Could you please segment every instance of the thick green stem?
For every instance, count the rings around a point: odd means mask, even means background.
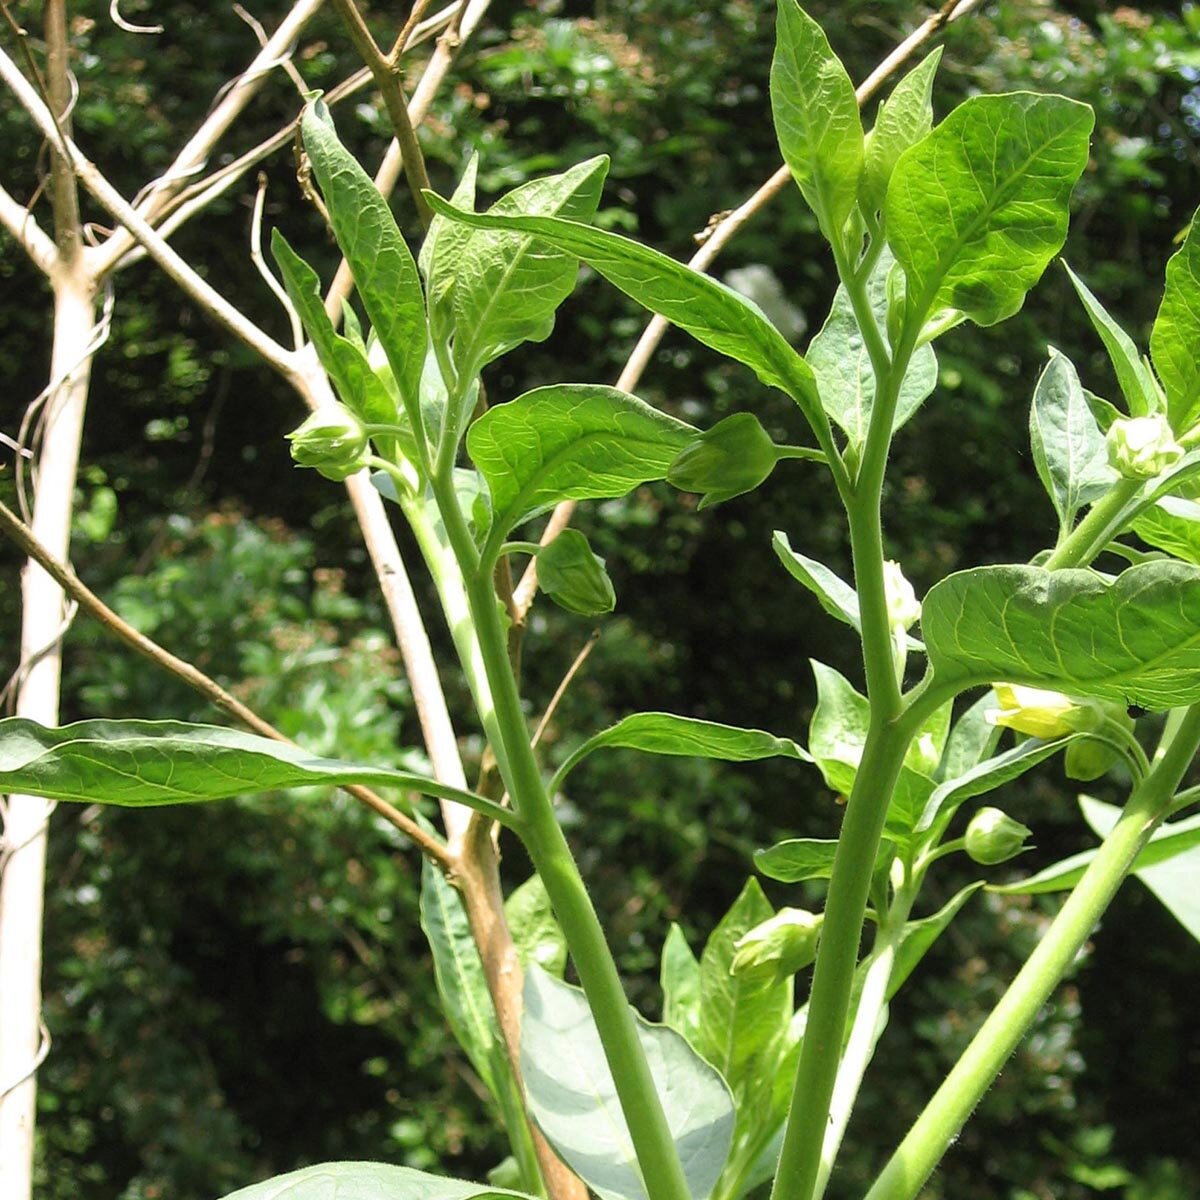
[[[1190,710],[1151,772],[1134,791],[1119,820],[1035,950],[877,1179],[865,1200],[915,1200],[925,1182],[1077,956],[1136,859],[1169,809],[1171,798],[1200,745],[1200,705]]]
[[[507,651],[507,642],[490,573],[482,565],[449,480],[445,477],[433,484],[448,540],[464,572],[467,599],[484,668],[494,703],[494,716],[500,744],[494,747],[504,781],[523,823],[522,836],[562,928],[597,1026],[649,1196],[654,1200],[692,1200],[681,1162],[638,1036],[636,1024],[599,921],[546,792],[531,745]]]

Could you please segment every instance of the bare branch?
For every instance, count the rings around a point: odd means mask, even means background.
[[[45,275],[50,276],[59,264],[59,256],[53,241],[40,226],[30,209],[22,205],[0,185],[0,223],[23,249],[37,268]]]
[[[163,33],[165,28],[161,25],[145,26],[138,25],[127,20],[122,16],[119,6],[121,0],[111,0],[109,11],[110,18],[117,27],[126,32],[141,35],[155,35]]]

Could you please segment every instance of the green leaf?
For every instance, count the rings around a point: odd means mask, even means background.
[[[865,442],[875,395],[875,375],[850,299],[844,287],[839,285],[827,320],[810,345],[807,358],[816,379],[822,403],[829,417],[843,429],[852,445],[859,447]],[[932,345],[927,344],[915,349],[901,385],[893,422],[893,430],[900,428],[914,414],[936,385],[938,374],[936,357]],[[891,253],[884,249],[868,281],[867,294],[878,325],[885,329],[888,309],[887,279],[895,264]]]
[[[138,807],[217,800],[254,793],[309,786],[343,786],[349,784],[396,787],[463,803],[496,818],[511,821],[510,812],[484,798],[408,772],[317,757],[296,746],[228,728],[171,721],[86,721],[50,729],[22,717],[0,720],[0,792],[27,793],[53,799]]]
[[[1200,503],[1173,496],[1166,496],[1141,511],[1132,523],[1132,529],[1143,541],[1191,564],[1200,565]]]
[[[672,922],[663,948],[660,966],[660,981],[663,994],[663,1023],[682,1035],[695,1046],[700,1020],[700,964],[691,950],[680,926]]]
[[[555,310],[574,288],[578,271],[578,257],[527,236],[491,230],[473,230],[462,244],[454,238],[449,254],[437,256],[430,292],[442,306],[447,291],[452,291],[453,357],[461,376],[469,378],[514,347],[526,341],[541,342],[552,332]],[[493,215],[559,216],[585,222],[596,213],[609,160],[603,156],[586,161],[561,174],[531,181],[507,194],[488,211]]]
[[[496,1067],[500,1045],[500,1037],[481,959],[470,930],[466,913],[458,892],[446,881],[440,870],[426,860],[422,865],[420,900],[420,922],[432,952],[436,984],[446,1022],[478,1074],[492,1095],[499,1095]]]
[[[1078,511],[1105,494],[1119,477],[1109,464],[1105,439],[1087,402],[1075,368],[1065,356],[1051,348],[1050,358],[1036,384],[1030,416],[1030,432],[1034,461],[1040,478],[1054,505],[1063,532],[1068,532]]]
[[[584,757],[601,748],[625,748],[655,754],[712,759],[734,762],[754,761],[774,757],[783,757],[812,762],[812,757],[796,742],[764,731],[748,729],[664,713],[635,713],[590,738],[569,756],[555,776],[554,787],[560,786],[567,775]]]
[[[502,539],[517,523],[563,499],[596,499],[621,497],[644,482],[663,478],[675,455],[696,435],[694,428],[647,405],[632,395],[602,385],[562,384],[540,388],[491,409],[471,426],[467,440],[469,454],[489,485],[493,514],[492,539]]]
[[[854,87],[845,69],[831,49],[823,29],[792,0],[779,0],[776,47],[770,72],[770,93],[775,129],[783,156],[805,199],[818,218],[828,241],[841,239],[842,228],[855,206],[864,153],[864,137]]]
[[[830,788],[842,794],[849,794],[861,758],[870,718],[869,702],[835,669],[813,660],[811,664],[816,681],[818,698],[809,727],[809,749]]]
[[[1003,732],[1002,728],[995,725],[985,715],[996,708],[996,699],[989,690],[974,702],[955,722],[949,735],[939,768],[938,777],[943,780],[957,778],[991,756]]]
[[[866,140],[864,168],[859,187],[859,199],[868,211],[880,210],[884,205],[888,183],[896,163],[902,153],[929,133],[933,118],[931,100],[933,80],[942,54],[942,47],[937,47],[899,81],[889,97],[880,104],[875,123]]]
[[[351,269],[359,293],[375,333],[383,347],[410,419],[416,414],[428,337],[423,294],[415,263],[388,206],[365,171],[339,141],[325,103],[317,101],[306,106],[301,124],[304,146],[326,204],[337,241]]]
[[[971,98],[954,110],[933,132],[899,157],[888,188],[884,211],[888,241],[906,273],[910,306],[919,320],[943,306],[958,309],[980,325],[989,325],[1015,313],[1065,239],[1071,190],[1087,162],[1089,137],[1095,117],[1088,106],[1057,96],[1017,93]]]
[[[530,1112],[556,1152],[601,1197],[649,1200],[591,1011],[582,992],[534,967],[526,974],[521,1056]],[[650,1024],[635,1013],[639,1037],[680,1156],[692,1196],[702,1200],[711,1192],[728,1154],[734,1126],[733,1100],[723,1078],[674,1030]]]
[[[780,981],[769,975],[764,978],[730,974],[737,940],[775,913],[757,881],[751,878],[707,941],[700,960],[701,1019],[696,1044],[701,1055],[715,1066],[737,1095],[758,1081],[758,1058],[787,1027],[793,1012],[791,978]]]
[[[1016,566],[983,567],[953,574],[931,588],[923,603],[922,625],[931,664],[938,678],[968,685],[1003,680],[1161,710],[1200,701],[1200,568],[1158,560],[1130,567],[1111,583],[1089,571]]]
[[[830,877],[834,858],[838,844],[837,840],[807,839],[787,839],[769,848],[757,850],[754,855],[755,868],[770,879],[786,883],[794,883],[816,879],[826,879]]]
[[[1200,366],[1196,349],[1200,342],[1200,228],[1194,218],[1181,248],[1167,263],[1164,295],[1151,333],[1150,344],[1153,363],[1166,391],[1168,416],[1172,427],[1179,435],[1189,431],[1200,416]]]
[[[541,877],[535,874],[512,892],[505,902],[505,914],[522,967],[527,970],[533,964],[560,979],[565,971],[567,956],[566,940],[556,919]]]
[[[430,193],[426,195],[433,210],[477,228],[529,233],[580,258],[634,300],[683,329],[704,344],[751,368],[766,385],[779,388],[792,396],[814,428],[821,428],[820,403],[811,369],[755,304],[725,285],[654,250],[619,235],[560,218],[465,213]]]
[[[1113,318],[1082,280],[1064,263],[1065,269],[1096,331],[1104,344],[1131,415],[1144,416],[1156,411],[1159,406],[1157,388],[1149,370],[1132,339]]]
[[[426,282],[431,331],[436,339],[448,340],[452,332],[452,315],[449,311],[454,282],[455,266],[471,233],[464,226],[435,214],[418,253],[418,267]],[[475,204],[479,155],[472,153],[450,200],[455,207],[473,211]]]
[[[396,403],[369,363],[363,349],[350,338],[338,334],[327,314],[320,293],[320,281],[315,271],[296,254],[277,228],[272,233],[272,253],[282,273],[285,287],[316,350],[319,360],[334,384],[343,403],[361,420],[368,423],[394,424],[398,418]]]
[[[261,1182],[228,1195],[223,1200],[484,1200],[504,1196],[520,1197],[525,1194],[491,1186],[433,1175],[410,1168],[372,1162],[332,1162],[308,1167]]]
[[[891,999],[897,993],[919,963],[970,897],[983,886],[983,881],[976,881],[964,887],[935,913],[927,917],[906,923],[901,935],[901,939],[887,986],[887,999]]]

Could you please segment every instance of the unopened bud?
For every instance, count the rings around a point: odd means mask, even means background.
[[[1179,460],[1184,455],[1184,449],[1174,439],[1172,431],[1165,417],[1161,415],[1120,419],[1113,421],[1106,436],[1109,464],[1125,479],[1148,479],[1156,476]]]
[[[1089,782],[1101,777],[1122,757],[1121,748],[1112,740],[1103,740],[1099,737],[1088,737],[1075,740],[1067,747],[1064,757],[1064,772],[1068,778],[1082,782]],[[1135,724],[1124,706],[1114,702],[1104,702],[1102,706],[1106,717],[1106,724],[1132,733]],[[1113,735],[1120,736],[1115,730]]]
[[[337,481],[342,481],[365,466],[368,438],[360,422],[345,406],[338,403],[330,403],[320,407],[296,429],[287,435],[293,460],[300,466],[314,468],[325,477]]]
[[[1003,683],[996,683],[993,690],[1000,707],[986,712],[985,717],[989,723],[1046,740],[1062,737],[1073,732],[1093,730],[1102,724],[1105,716],[1103,708],[1097,701],[1073,698],[1061,693],[1033,687]]]
[[[578,615],[593,616],[611,612],[616,604],[615,591],[605,569],[604,561],[593,553],[585,536],[577,530],[565,529],[537,553],[537,569],[540,588],[559,606]]]
[[[899,563],[888,559],[884,564],[884,586],[887,614],[892,628],[906,631],[921,618],[921,605],[911,584],[905,577]]]
[[[975,814],[968,825],[964,838],[964,844],[967,855],[979,865],[995,865],[1008,861],[1023,851],[1026,839],[1031,836],[1032,831],[1000,810],[992,807],[984,807]]]
[[[731,975],[753,978],[786,979],[812,963],[815,959],[824,915],[785,907],[772,917],[749,931],[735,943],[735,952],[730,968]]]
[[[727,500],[757,488],[770,475],[779,457],[777,448],[753,413],[734,413],[702,433],[679,453],[668,469],[667,481],[680,490],[703,494],[699,508]]]

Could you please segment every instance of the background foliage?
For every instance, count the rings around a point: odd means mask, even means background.
[[[417,915],[418,861],[388,830],[337,795],[298,792],[173,813],[59,810],[51,845],[46,948],[47,1019],[56,1041],[41,1076],[40,1194],[51,1200],[207,1200],[240,1182],[328,1157],[379,1158],[478,1178],[505,1154],[470,1068],[442,1026]],[[320,752],[389,763],[420,752],[408,692],[341,492],[291,465],[281,435],[298,421],[295,401],[147,266],[120,276],[112,337],[97,361],[74,552],[84,577],[138,626],[232,684],[282,728]],[[712,213],[734,205],[777,166],[766,91],[774,7],[768,0],[630,0],[623,4],[498,0],[422,131],[436,186],[447,192],[474,149],[484,196],[603,151],[614,160],[599,219],[683,258]],[[809,653],[855,675],[854,646],[783,575],[768,544],[773,527],[847,574],[849,555],[822,480],[797,465],[757,492],[699,517],[691,498],[654,486],[580,517],[613,575],[620,603],[547,738],[551,757],[625,711],[658,707],[802,736],[813,705]],[[1193,945],[1143,889],[1124,889],[1091,949],[929,1187],[930,1198],[1180,1200],[1200,1193],[1195,1079],[1200,1041],[1191,1010],[1200,972]],[[1143,345],[1160,291],[1162,266],[1197,202],[1200,8],[998,0],[951,29],[934,102],[939,116],[974,90],[1055,89],[1096,107],[1098,131],[1064,255]],[[837,811],[815,773],[770,763],[737,767],[609,755],[589,760],[573,779],[567,820],[636,1003],[657,1015],[656,959],[670,919],[698,946],[743,884],[753,849],[786,833],[827,835]],[[940,387],[914,430],[899,438],[887,502],[889,548],[922,590],[948,569],[1033,555],[1051,517],[1028,456],[1027,403],[1048,344],[1068,353],[1094,391],[1115,393],[1107,362],[1060,268],[1052,268],[1017,318],[992,331],[965,326],[940,342]],[[211,93],[253,53],[250,31],[221,8],[170,0],[152,6],[167,33],[151,42],[116,31],[99,0],[74,5],[79,139],[128,194],[196,124]],[[974,901],[896,1003],[832,1196],[856,1197],[1044,927],[1043,903],[995,897]],[[516,351],[487,380],[494,401],[564,377],[612,381],[642,325],[630,304],[586,271],[549,344]],[[737,238],[717,273],[767,267],[788,298],[782,314],[802,346],[823,318],[835,285],[811,216],[792,192]],[[668,335],[640,391],[647,400],[702,426],[749,406],[784,440],[799,434],[792,405],[682,337]],[[78,622],[68,640],[65,717],[153,715],[213,719],[188,695]],[[23,404],[45,384],[46,317],[37,279],[8,241],[0,244],[0,428],[14,433]],[[283,321],[246,259],[249,192],[239,191],[177,243],[282,335]],[[857,79],[923,14],[909,2],[808,4]],[[1036,832],[1038,865],[1089,843],[1058,768],[1034,776],[1005,806]],[[529,695],[546,699],[591,627],[544,605],[537,610],[525,660]],[[334,253],[282,155],[270,165],[269,219],[328,277]],[[310,86],[327,86],[355,66],[329,15],[310,25],[296,58]],[[0,177],[33,181],[38,145],[13,105],[0,108]],[[258,100],[227,148],[231,156],[294,115],[298,101],[281,80]],[[382,109],[363,98],[339,113],[342,136],[370,165],[388,130]],[[0,591],[0,670],[14,667],[17,589]],[[430,602],[426,612],[445,663],[450,647]],[[515,885],[529,870],[515,849],[503,866]],[[960,884],[949,867],[930,889],[948,897]],[[254,11],[270,26],[286,7],[272,0]],[[480,751],[465,715],[459,724],[469,759]],[[452,705],[466,713],[461,685],[447,673]],[[20,19],[36,29],[40,4],[24,3]],[[385,32],[396,14],[377,4],[371,14]]]

